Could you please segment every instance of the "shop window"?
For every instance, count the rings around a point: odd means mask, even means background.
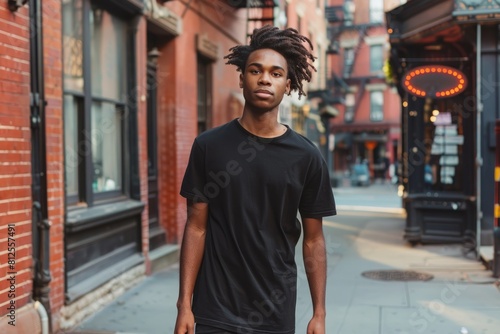
[[[425,160],[423,181],[425,191],[461,191],[463,187],[462,177],[463,161],[462,162],[464,139],[463,119],[463,114],[457,106],[449,102],[451,100],[442,100],[438,103],[428,104],[424,111],[424,126]]]
[[[384,64],[383,47],[382,45],[374,45],[370,46],[370,72],[374,73],[378,72],[382,72],[383,66]]]
[[[201,56],[198,56],[197,73],[197,86],[198,94],[197,99],[198,121],[198,133],[201,133],[205,131],[210,128],[211,111],[212,89],[212,72],[211,68],[212,66],[210,61]]]
[[[129,79],[129,53],[127,48],[128,30],[126,21],[86,0],[68,0],[63,3],[63,46],[64,68],[64,107],[65,169],[67,202],[69,206],[76,204],[91,206],[97,201],[102,199],[122,196],[125,192],[123,167],[126,163],[123,152],[125,148],[124,139],[124,119],[132,101],[127,95],[127,86]]]
[[[370,120],[373,121],[382,121],[383,119],[383,106],[384,102],[383,93],[382,91],[372,91],[370,94]]]

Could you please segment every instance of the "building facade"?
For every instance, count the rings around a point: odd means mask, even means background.
[[[396,163],[399,150],[400,136],[399,97],[396,90],[387,82],[384,70],[384,66],[388,57],[389,43],[385,25],[384,11],[400,2],[373,0],[329,0],[325,13],[329,23],[328,29],[330,42],[328,51],[330,60],[328,73],[329,77],[329,84],[339,115],[331,121],[330,133],[333,133],[334,163],[335,174],[340,178],[351,172],[353,164],[366,163],[368,167],[371,179],[388,177],[387,165]]]
[[[310,0],[306,1],[296,0],[287,0],[280,3],[280,10],[283,14],[278,13],[277,24],[283,27],[289,27],[297,29],[300,33],[310,39],[313,47],[313,53],[316,58],[314,64],[316,70],[312,74],[311,82],[303,84],[307,95],[300,98],[295,91],[289,96],[285,96],[280,108],[280,121],[289,124],[294,130],[310,139],[322,153],[331,170],[331,161],[328,160],[329,154],[327,142],[326,119],[320,117],[328,103],[324,95],[327,89],[327,75],[328,59],[326,53],[329,43],[327,32],[327,23],[324,10],[327,2],[326,0]],[[285,21],[280,19],[286,17]]]
[[[223,58],[232,46],[245,43],[253,28],[266,24],[295,27],[311,39],[318,55],[318,71],[308,89],[324,89],[327,39],[322,1],[248,1],[76,0],[20,1],[9,1],[1,3],[0,70],[2,77],[0,93],[0,213],[1,241],[9,247],[0,247],[0,276],[5,277],[0,284],[0,333],[47,333],[70,328],[150,273],[176,260],[186,218],[186,202],[178,194],[193,140],[199,133],[241,115],[243,100],[235,68],[226,66]],[[292,107],[317,103],[311,99],[291,97],[284,101],[280,115],[283,121],[292,123]]]
[[[500,118],[498,99],[499,50],[498,17],[500,6],[497,2],[461,0],[412,1],[387,13],[391,45],[391,66],[401,99],[402,124],[405,134],[403,141],[403,156],[404,160],[402,179],[406,209],[408,214],[405,236],[410,242],[444,241],[463,242],[466,248],[490,262],[493,255],[492,249],[496,215],[495,210],[495,121]]]

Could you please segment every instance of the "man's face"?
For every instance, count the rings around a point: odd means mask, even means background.
[[[285,58],[279,53],[270,49],[260,49],[251,53],[248,58],[244,72],[240,74],[240,87],[243,88],[243,93],[246,103],[246,105],[256,110],[265,111],[269,111],[278,107],[281,102],[284,95],[290,93],[290,80],[288,79],[287,62]]]

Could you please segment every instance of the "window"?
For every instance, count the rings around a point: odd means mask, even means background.
[[[344,12],[344,24],[347,26],[349,26],[353,24],[354,19],[355,5],[353,0],[345,0],[343,8]]]
[[[383,119],[383,103],[384,101],[383,96],[383,92],[381,91],[372,91],[370,94],[370,120],[373,121],[382,121]]]
[[[462,191],[464,187],[463,178],[463,174],[467,167],[464,167],[464,121],[463,117],[464,113],[460,104],[455,101],[448,99],[429,101],[424,113],[424,129],[425,161],[423,177],[424,191]]]
[[[353,122],[354,118],[355,98],[354,94],[350,93],[345,95],[345,106],[344,121],[345,123],[349,123]]]
[[[127,93],[129,54],[127,44],[127,23],[120,18],[86,0],[68,0],[63,3],[64,108],[65,168],[67,201],[70,206],[79,203],[92,206],[95,200],[120,196],[125,193],[124,184],[124,119],[130,103]]]
[[[369,7],[370,13],[370,22],[373,23],[382,23],[384,20],[384,2],[380,0],[370,0],[370,9]]]
[[[198,94],[197,98],[198,120],[198,133],[201,133],[205,131],[210,128],[211,108],[212,90],[212,86],[211,63],[207,60],[201,56],[198,57],[197,72],[197,78]]]
[[[384,62],[383,47],[382,45],[371,45],[370,48],[370,72],[374,73],[375,72],[381,72],[383,69]]]
[[[284,10],[284,11],[286,15],[286,26],[288,29],[289,25],[289,20],[290,16],[288,3],[286,2],[285,1]]]
[[[354,61],[354,49],[352,48],[345,48],[344,51],[344,77],[349,77],[352,71],[352,69]]]

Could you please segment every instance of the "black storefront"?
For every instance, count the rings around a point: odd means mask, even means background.
[[[500,1],[464,0],[413,0],[387,13],[387,24],[391,47],[390,63],[393,77],[401,98],[402,150],[399,179],[403,192],[404,204],[407,211],[405,237],[410,243],[427,242],[463,242],[468,249],[479,252],[493,243],[494,174],[495,158],[494,124],[499,115],[500,95],[498,91],[500,58]]]

